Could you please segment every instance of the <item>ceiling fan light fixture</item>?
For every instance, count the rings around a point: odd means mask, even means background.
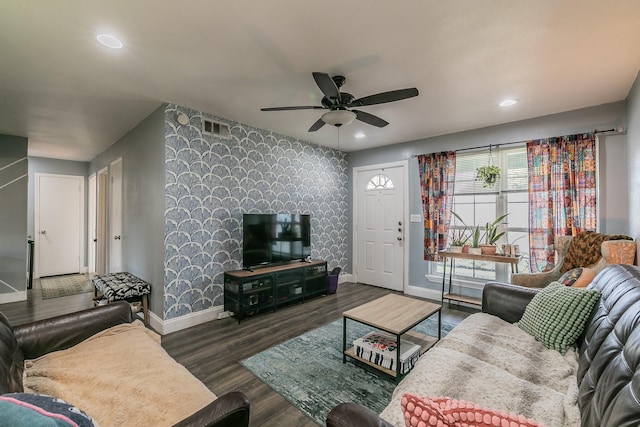
[[[326,113],[322,115],[321,119],[327,124],[332,125],[338,127],[352,123],[356,119],[356,114],[350,111],[346,110],[335,110]]]

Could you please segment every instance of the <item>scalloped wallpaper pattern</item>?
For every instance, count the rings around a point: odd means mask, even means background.
[[[311,213],[312,258],[327,260],[329,268],[346,265],[347,237],[347,164],[344,153],[213,116],[169,103],[165,110],[165,162],[166,166],[165,199],[165,276],[164,319],[168,320],[223,304],[223,271],[242,268],[242,213]],[[231,139],[224,139],[201,133],[203,117],[230,125]],[[190,117],[188,125],[180,125],[176,119],[178,111]]]

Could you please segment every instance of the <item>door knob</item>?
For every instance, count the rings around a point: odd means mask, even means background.
[[[399,241],[403,240],[402,239],[402,237],[398,236],[397,239]]]
[[[42,230],[40,233],[43,235],[47,234],[46,233],[46,230]]]
[[[119,235],[117,236],[115,236],[114,239],[117,240],[121,240],[121,236]]]
[[[398,232],[402,232],[402,228],[399,227],[398,230]]]

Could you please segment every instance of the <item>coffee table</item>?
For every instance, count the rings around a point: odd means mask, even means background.
[[[357,322],[394,335],[398,344],[402,337],[409,340],[421,346],[420,354],[422,354],[434,345],[441,337],[441,305],[417,299],[395,294],[389,294],[370,302],[347,311],[343,312],[343,363],[346,363],[347,357],[357,360],[383,372],[399,380],[401,373],[400,344],[396,348],[396,370],[390,370],[361,358],[357,356],[353,347],[347,349],[347,319]],[[422,334],[411,329],[436,313],[438,314],[438,338]]]

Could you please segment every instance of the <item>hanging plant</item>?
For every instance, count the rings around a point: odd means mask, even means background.
[[[485,188],[493,186],[501,176],[501,169],[494,165],[489,165],[476,168],[476,181],[483,182],[483,187]]]

